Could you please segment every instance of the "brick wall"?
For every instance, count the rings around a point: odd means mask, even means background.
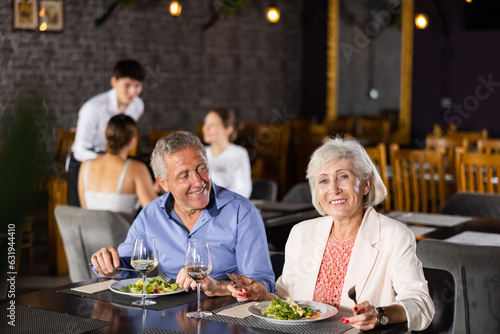
[[[12,29],[12,1],[2,1],[0,5],[0,115],[4,113],[10,100],[15,94],[15,85],[27,80],[35,81],[48,89],[47,99],[50,103],[54,124],[53,139],[58,127],[69,128],[76,125],[78,110],[87,99],[109,87],[109,76],[114,63],[121,58],[134,58],[142,62],[148,72],[142,95],[146,105],[146,111],[138,126],[145,140],[148,129],[153,126],[161,129],[174,128],[194,129],[195,123],[201,121],[210,107],[221,105],[232,107],[242,120],[269,120],[275,117],[276,110],[285,110],[288,115],[297,115],[301,107],[302,0],[280,1],[282,19],[276,26],[267,22],[264,16],[267,1],[247,1],[236,13],[224,17],[207,30],[202,29],[212,13],[204,7],[204,1],[184,1],[182,16],[174,18],[167,14],[167,1],[141,0],[131,8],[118,7],[100,29],[95,26],[94,21],[100,11],[108,9],[113,0],[94,1],[64,0],[64,32],[43,32]],[[147,141],[143,140],[143,150],[149,147]],[[217,7],[223,1],[212,1]]]

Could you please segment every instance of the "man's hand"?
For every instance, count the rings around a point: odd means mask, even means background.
[[[202,292],[203,290],[208,297],[215,296],[230,295],[230,293],[226,287],[230,282],[228,281],[215,279],[209,276],[203,279],[200,285]],[[188,276],[183,267],[179,272],[176,279],[177,284],[186,291],[190,289],[196,290],[197,286],[196,282]]]
[[[119,257],[117,250],[113,247],[103,247],[92,255],[91,260],[92,264],[97,271],[100,276],[107,277],[113,277],[118,275],[122,270],[116,270],[115,267],[119,267],[121,263]]]

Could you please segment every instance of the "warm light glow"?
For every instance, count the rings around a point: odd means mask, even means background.
[[[41,31],[45,31],[47,28],[47,24],[48,23],[44,22],[40,25],[39,30]]]
[[[465,2],[472,3],[472,0],[465,0],[467,1]]]
[[[428,20],[426,15],[422,14],[418,14],[415,19],[415,23],[416,27],[420,29],[424,29],[426,28],[428,24]]]
[[[270,7],[267,12],[266,17],[268,21],[272,23],[276,23],[279,21],[280,17],[280,15],[279,10],[275,7]]]
[[[41,17],[45,16],[45,8],[42,8],[39,12],[39,16]]]
[[[169,8],[170,14],[173,16],[180,16],[181,14],[182,9],[182,5],[177,1],[172,1]]]

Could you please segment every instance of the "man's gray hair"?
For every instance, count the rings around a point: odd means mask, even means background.
[[[387,190],[375,165],[361,144],[356,139],[345,139],[338,137],[328,140],[312,154],[310,161],[307,168],[307,177],[311,189],[312,199],[312,203],[320,214],[327,215],[319,202],[315,187],[315,180],[321,168],[335,162],[343,159],[348,161],[352,164],[355,174],[356,172],[362,181],[370,180],[370,190],[368,194],[364,196],[364,208],[377,205],[383,202],[387,195]]]
[[[204,146],[198,137],[192,133],[184,131],[178,131],[163,137],[157,141],[154,149],[151,155],[151,162],[150,164],[155,176],[167,181],[168,173],[165,163],[164,158],[165,155],[170,155],[188,148],[196,148],[200,150],[206,159],[206,151]]]

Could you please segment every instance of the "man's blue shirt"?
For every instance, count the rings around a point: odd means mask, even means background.
[[[186,228],[173,209],[173,196],[168,192],[152,202],[142,210],[132,225],[125,241],[117,248],[123,265],[130,268],[130,258],[135,238],[142,237],[154,237],[159,255],[159,263],[164,273],[175,279],[178,273],[183,266],[185,253],[188,242],[192,240],[202,240],[208,242],[212,260],[212,271],[210,276],[216,279],[227,279],[226,273],[238,273],[262,282],[268,291],[273,292],[275,279],[270,260],[265,230],[261,215],[252,203],[245,198],[224,188],[216,186],[212,181],[212,187],[210,201],[208,205],[203,211],[191,231]],[[128,277],[129,273],[123,271],[118,277]]]

